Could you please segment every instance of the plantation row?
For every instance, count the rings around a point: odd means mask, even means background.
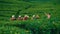
[[[56,22],[54,20],[44,20],[43,18],[42,20],[27,20],[27,21],[4,21],[0,23],[0,26],[3,26],[7,28],[11,28],[12,27],[14,29],[13,27],[19,28],[18,30],[22,31],[22,30],[20,30],[20,28],[25,29],[25,30],[31,30],[30,34],[32,32],[32,34],[59,34],[60,33],[60,22],[59,21],[56,21]],[[16,30],[12,32],[15,32]],[[7,26],[9,26],[7,27]],[[5,29],[5,28],[4,28]],[[11,29],[12,30],[12,29]],[[23,31],[24,31],[24,30]],[[6,33],[7,33],[7,32]]]
[[[11,26],[0,26],[0,34],[32,34],[32,32],[31,31],[22,29],[17,27]]]

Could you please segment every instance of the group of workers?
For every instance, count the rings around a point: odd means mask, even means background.
[[[24,16],[23,18],[20,14],[17,19],[16,17],[15,19],[15,15],[12,15],[11,20],[28,20],[29,18],[33,20],[34,19],[39,19],[41,17],[38,15],[34,15],[30,18],[28,15],[24,15]],[[50,19],[51,16],[49,12],[48,14],[44,14],[47,16],[47,19]]]

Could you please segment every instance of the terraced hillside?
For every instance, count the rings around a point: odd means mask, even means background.
[[[60,6],[59,8],[60,5],[54,2],[45,2],[33,1],[27,2],[29,1],[25,2],[27,1],[17,0],[0,0],[0,34],[60,34]],[[20,15],[24,16],[26,14],[30,16],[30,17],[35,14],[36,15],[37,13],[40,17],[40,19],[38,20],[32,20],[30,19],[25,21],[21,21],[17,20],[13,21],[10,20],[11,16],[14,15],[15,15],[17,19],[18,15]],[[44,13],[51,13],[51,19],[48,20]]]

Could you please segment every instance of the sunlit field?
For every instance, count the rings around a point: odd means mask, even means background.
[[[54,1],[55,2],[51,1],[30,1],[24,0],[26,1],[18,0],[0,0],[0,34],[60,34],[60,3],[58,3]],[[17,19],[20,14],[23,18],[25,16],[23,15],[28,15],[29,17],[29,19],[25,20],[17,20]],[[32,21],[31,17],[34,15],[39,15],[39,19],[33,19]],[[48,13],[46,14],[50,13],[51,17],[50,19],[47,19],[47,15],[46,17],[45,13]],[[12,15],[15,15],[16,20],[12,20],[10,19]]]

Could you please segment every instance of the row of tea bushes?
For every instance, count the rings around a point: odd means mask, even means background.
[[[4,25],[5,26],[9,26],[18,27],[24,29],[31,30],[33,34],[40,34],[38,33],[43,34],[59,34],[60,32],[60,22],[59,21],[55,22],[50,20],[45,20],[41,19],[43,20],[35,20],[29,21],[31,20],[23,21],[16,21],[4,22],[6,23],[1,22],[1,26]]]
[[[33,33],[29,30],[22,29],[14,26],[0,26],[0,34],[31,34]]]

